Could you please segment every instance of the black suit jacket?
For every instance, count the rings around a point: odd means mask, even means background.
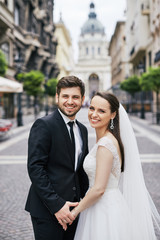
[[[66,201],[79,201],[81,197],[83,197],[88,188],[88,179],[86,174],[83,169],[83,161],[88,152],[88,135],[86,127],[77,121],[81,134],[83,144],[82,151],[79,157],[76,172],[74,169],[74,159],[72,159],[71,148],[71,142],[67,127],[63,119],[58,110],[55,110],[55,112],[45,117],[36,120],[31,129],[28,144],[28,172],[32,183],[29,192],[25,208],[32,216],[46,218],[50,217],[62,208]]]

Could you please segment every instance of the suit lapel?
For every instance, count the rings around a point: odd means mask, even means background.
[[[71,141],[67,127],[63,119],[58,110],[55,110],[58,112],[55,112],[56,119],[58,120],[58,125],[59,123],[62,132],[64,136],[67,146],[67,147],[69,151],[70,157],[73,167],[74,167],[75,163],[75,159],[73,159],[72,149],[71,142]]]
[[[82,139],[82,151],[79,156],[78,159],[77,166],[77,170],[81,164],[82,161],[84,156],[85,151],[85,147],[87,146],[86,140],[87,142],[82,126],[81,128],[81,124],[79,124],[79,123],[76,119],[76,122],[80,130],[81,135]]]

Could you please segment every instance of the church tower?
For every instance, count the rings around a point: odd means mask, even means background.
[[[74,74],[80,77],[84,81],[86,88],[86,96],[89,100],[96,91],[104,91],[110,88],[111,80],[110,66],[111,62],[110,58],[108,55],[108,44],[106,36],[104,27],[101,22],[97,18],[95,11],[95,6],[92,1],[90,5],[90,10],[88,15],[88,19],[82,26],[78,44],[79,46],[79,50],[78,61],[76,65]]]

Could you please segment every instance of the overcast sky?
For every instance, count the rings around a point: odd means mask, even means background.
[[[72,41],[75,59],[77,58],[78,48],[78,38],[80,34],[81,28],[88,18],[88,14],[90,9],[89,6],[92,1],[95,5],[95,11],[97,15],[97,19],[103,24],[108,41],[109,41],[114,31],[115,27],[117,21],[124,20],[124,12],[126,8],[126,0],[93,0],[95,1],[87,0],[55,0],[54,3],[54,22],[58,22],[60,17],[60,11],[62,14],[62,18],[64,22],[70,33]]]

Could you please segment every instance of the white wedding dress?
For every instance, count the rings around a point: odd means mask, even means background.
[[[101,198],[93,205],[81,213],[78,224],[74,240],[143,240],[138,234],[139,231],[133,231],[133,223],[131,219],[130,212],[127,205],[125,200],[119,188],[119,182],[121,174],[121,169],[119,156],[116,148],[111,139],[106,136],[100,139],[94,146],[86,157],[84,163],[84,168],[88,176],[89,180],[89,188],[91,188],[94,184],[96,169],[96,154],[98,146],[103,146],[110,150],[113,155],[113,163],[112,168],[107,186],[105,192]]]
[[[110,150],[113,155],[113,165],[105,192],[101,198],[93,205],[82,212],[80,216],[74,240],[156,240],[155,230],[160,236],[160,216],[150,195],[145,185],[141,163],[137,143],[133,129],[127,114],[122,105],[120,103],[119,114],[121,139],[124,147],[125,167],[123,174],[121,172],[120,161],[117,150],[111,139],[106,136],[100,139],[94,146],[84,161],[84,168],[89,178],[89,189],[94,185],[96,170],[96,154],[98,146],[103,146]]]

